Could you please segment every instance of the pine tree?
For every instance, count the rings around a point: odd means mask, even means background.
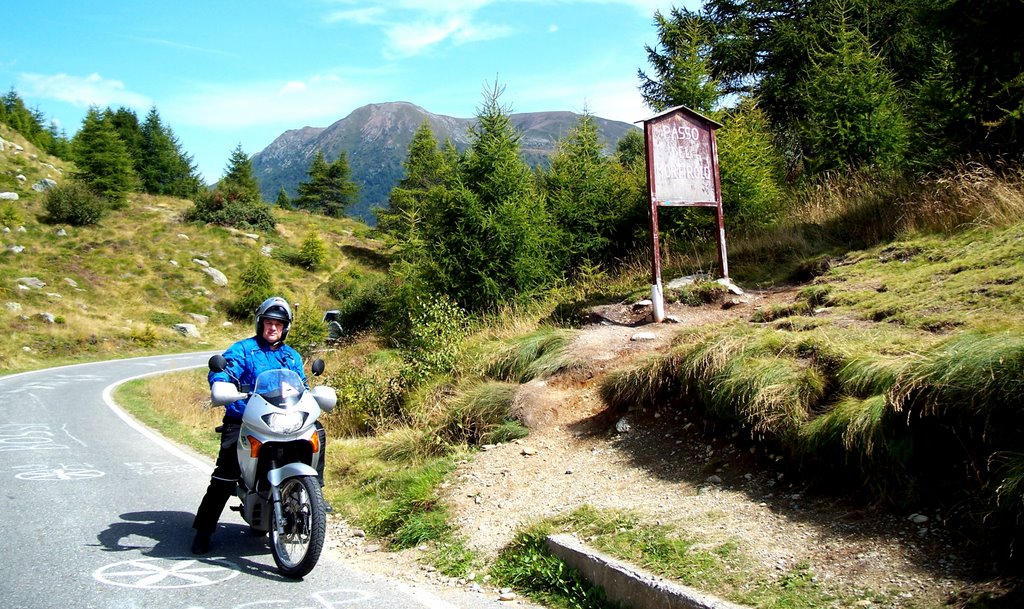
[[[261,201],[261,194],[259,184],[254,174],[253,166],[250,158],[244,151],[240,142],[232,152],[225,170],[225,174],[221,181],[220,186],[226,191],[234,193],[239,198],[253,199],[257,201]]]
[[[266,299],[274,295],[275,291],[269,265],[266,258],[260,253],[256,252],[252,256],[239,278],[239,297],[230,307],[229,314],[239,320],[251,319],[258,306]]]
[[[667,18],[659,11],[655,13],[655,21],[658,31],[660,53],[658,48],[646,47],[648,59],[655,71],[655,78],[648,77],[643,71],[639,71],[641,94],[646,104],[657,112],[679,105],[684,105],[695,111],[706,114],[714,110],[721,96],[719,84],[711,77],[710,46],[702,21],[673,9],[671,17]]]
[[[487,96],[470,133],[472,143],[456,173],[445,179],[444,185],[430,189],[424,206],[421,257],[414,262],[419,274],[435,292],[446,294],[469,310],[491,309],[508,300],[529,297],[555,278],[549,255],[552,236],[543,199],[536,190],[531,170],[520,157],[519,137],[507,113],[497,102],[502,90],[496,86]]]
[[[170,127],[164,125],[155,106],[150,109],[141,127],[142,155],[139,172],[144,190],[149,193],[189,198],[194,197],[201,187],[201,181],[197,175],[195,166],[190,156],[182,152],[179,142]]]
[[[892,168],[904,163],[909,137],[909,128],[891,71],[886,67],[881,57],[872,51],[870,42],[862,32],[850,23],[846,7],[836,4],[829,23],[827,47],[815,45],[811,50],[811,58],[799,90],[805,114],[801,129],[812,170],[816,172],[835,169],[842,170],[865,165]]]
[[[141,174],[144,159],[143,148],[143,138],[137,115],[131,109],[120,107],[115,111],[108,108],[103,112],[104,120],[112,126],[124,144],[132,160],[134,169],[137,175]]]
[[[98,108],[94,106],[89,108],[81,129],[74,138],[72,144],[73,159],[77,169],[73,175],[116,207],[126,203],[128,193],[133,190],[137,181],[130,155],[124,143],[112,125],[104,119]]]
[[[200,191],[195,199],[193,207],[184,214],[184,220],[233,226],[245,229],[270,232],[275,229],[276,221],[270,207],[262,201],[258,184],[253,176],[251,162],[239,144],[233,151],[224,177],[212,191]]]
[[[391,190],[387,208],[377,211],[378,224],[379,228],[394,235],[407,244],[417,241],[415,234],[422,214],[423,201],[430,189],[441,184],[443,175],[447,171],[444,157],[441,152],[428,122],[424,121],[414,135],[410,143],[404,164],[405,174],[401,181]]]
[[[304,240],[300,248],[297,259],[300,265],[307,270],[314,271],[322,267],[327,258],[327,247],[319,235],[315,230],[310,230]]]
[[[295,209],[294,204],[284,187],[282,185],[279,189],[274,203],[278,208],[286,210],[291,210]]]
[[[351,179],[351,172],[345,151],[341,151],[338,158],[332,163],[328,164],[322,152],[319,149],[308,171],[309,181],[298,185],[298,196],[295,201],[295,207],[334,217],[341,217],[348,206],[355,202],[358,195],[358,186]]]
[[[616,254],[623,253],[613,248],[612,236],[619,232],[621,220],[627,215],[617,196],[612,170],[614,161],[604,155],[598,127],[592,116],[585,113],[559,145],[544,179],[550,213],[559,230],[558,249],[561,253],[560,266],[567,265],[571,272],[586,264],[608,262]]]
[[[65,134],[61,132],[55,123],[51,122],[48,128],[44,126],[45,120],[41,110],[29,110],[13,88],[0,99],[0,121],[6,124],[23,135],[26,139],[52,155],[65,159],[70,158],[70,144]]]

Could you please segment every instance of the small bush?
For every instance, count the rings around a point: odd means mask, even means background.
[[[13,204],[8,201],[3,204],[0,208],[0,226],[14,227],[21,224],[22,220],[21,214]]]
[[[229,188],[225,191],[217,190],[201,194],[197,197],[193,207],[185,213],[183,219],[187,222],[198,222],[230,226],[246,230],[254,230],[273,233],[277,224],[270,207],[249,193],[233,191]]]
[[[251,258],[248,265],[239,277],[240,285],[238,299],[228,306],[228,314],[236,320],[249,320],[261,303],[275,294],[275,290],[266,258],[259,253],[255,253]]]
[[[44,207],[46,214],[44,221],[51,224],[69,224],[73,226],[85,226],[97,224],[102,218],[108,208],[107,202],[83,184],[75,181],[70,181],[47,190],[44,200]]]
[[[402,419],[402,405],[406,390],[406,382],[402,375],[402,367],[399,362],[383,362],[361,368],[345,368],[331,375],[327,383],[336,390],[338,397],[338,405],[325,419],[325,424],[337,433],[343,430],[353,433],[381,432]]]
[[[299,251],[296,255],[295,260],[298,265],[308,270],[313,271],[322,268],[326,261],[327,257],[327,248],[323,241],[315,231],[310,231],[304,240]]]
[[[136,327],[130,333],[129,338],[132,342],[141,347],[146,348],[150,348],[155,346],[158,340],[157,335],[153,327],[147,324],[141,328]]]
[[[288,344],[300,352],[304,358],[309,358],[318,346],[323,345],[327,337],[327,326],[318,310],[312,307],[302,307],[295,313],[288,337]]]
[[[417,297],[412,308],[407,317],[409,321],[408,333],[395,339],[403,348],[416,380],[421,382],[433,374],[446,374],[452,371],[458,359],[461,349],[461,344],[467,330],[466,315],[457,305],[445,296],[434,295],[429,297]]]

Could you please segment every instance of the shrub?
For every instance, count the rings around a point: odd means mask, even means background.
[[[295,259],[298,265],[310,271],[314,271],[322,267],[326,261],[327,257],[327,250],[326,246],[315,230],[311,230],[307,235]]]
[[[313,307],[302,307],[294,313],[294,318],[288,336],[288,344],[300,352],[304,358],[308,358],[318,346],[323,344],[327,337],[327,326],[318,310]]]
[[[20,212],[17,209],[11,202],[5,202],[0,208],[0,226],[12,227],[21,224],[22,220]]]
[[[184,215],[184,221],[231,226],[241,229],[274,232],[276,225],[276,221],[269,206],[249,193],[228,187],[199,195],[194,204]]]
[[[44,208],[46,212],[45,221],[52,224],[69,224],[75,226],[84,226],[98,224],[108,208],[107,202],[82,183],[75,181],[70,181],[47,190],[44,200]]]
[[[458,359],[462,341],[466,333],[467,325],[465,313],[450,299],[442,295],[435,295],[424,297],[416,296],[408,315],[404,317],[409,323],[406,334],[394,337],[396,343],[402,347],[411,367],[415,380],[422,381],[435,373],[446,374],[452,371]]]
[[[261,303],[268,298],[274,295],[275,291],[266,258],[258,252],[251,257],[249,264],[239,278],[240,284],[238,300],[228,306],[228,314],[236,319],[242,320],[250,318]]]

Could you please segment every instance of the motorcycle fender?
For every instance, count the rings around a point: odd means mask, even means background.
[[[303,463],[290,463],[267,472],[267,477],[270,483],[275,487],[279,486],[285,479],[293,477],[306,476],[316,477],[317,473],[315,469]]]

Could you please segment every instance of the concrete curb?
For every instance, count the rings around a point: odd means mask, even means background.
[[[594,585],[602,587],[608,600],[632,609],[749,609],[743,606],[721,600],[685,586],[665,581],[635,567],[587,547],[572,536],[562,534],[548,536],[545,541],[552,553],[581,574]]]

